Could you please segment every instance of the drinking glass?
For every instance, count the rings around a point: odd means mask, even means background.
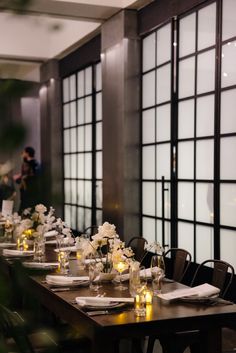
[[[58,254],[59,268],[61,273],[64,274],[68,274],[69,272],[69,258],[71,250],[71,245],[66,237],[62,239],[60,239],[58,250]]]
[[[128,287],[123,285],[121,282],[121,276],[122,272],[128,269],[129,267],[127,263],[123,260],[119,260],[121,261],[114,262],[113,265],[114,269],[116,269],[119,273],[119,278],[118,276],[119,282],[119,284],[114,288],[121,291],[128,289]]]
[[[90,290],[94,291],[98,291],[100,287],[99,279],[101,270],[100,272],[100,270],[99,267],[96,262],[89,264],[89,282],[90,282],[89,286]]]
[[[155,296],[161,293],[162,283],[162,281],[165,275],[165,267],[164,260],[162,255],[161,255],[156,254],[152,256],[151,262],[151,266],[152,282],[153,292],[154,296]]]

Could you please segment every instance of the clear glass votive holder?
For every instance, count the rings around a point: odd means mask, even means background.
[[[43,239],[39,239],[41,240],[35,240],[34,245],[34,261],[36,261],[40,262],[44,261],[45,257],[45,240]]]
[[[62,250],[59,249],[58,255],[59,267],[60,272],[64,274],[68,274],[69,270],[69,259],[70,251]]]
[[[152,280],[152,284],[153,296],[157,296],[157,295],[162,293],[162,278],[156,278]]]
[[[142,289],[137,289],[134,299],[134,312],[137,317],[144,317],[146,314],[146,302],[145,291],[141,288]]]

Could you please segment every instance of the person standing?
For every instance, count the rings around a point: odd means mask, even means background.
[[[15,179],[16,183],[20,185],[20,202],[19,213],[21,213],[24,209],[29,207],[33,207],[41,201],[40,185],[40,181],[39,164],[35,158],[35,151],[33,147],[28,146],[23,149],[22,155],[22,160],[23,158],[21,169],[21,173],[16,175],[15,174]]]

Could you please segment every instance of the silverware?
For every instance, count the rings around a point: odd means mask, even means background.
[[[91,317],[95,316],[106,315],[116,314],[128,311],[133,311],[133,308],[128,308],[128,309],[123,308],[121,309],[105,310],[101,310],[91,311],[87,312],[87,315]]]

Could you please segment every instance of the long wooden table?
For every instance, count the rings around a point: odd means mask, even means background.
[[[81,310],[77,304],[72,304],[76,296],[91,296],[97,294],[91,292],[88,287],[74,288],[73,290],[62,292],[53,292],[45,282],[45,276],[30,275],[28,279],[29,287],[32,292],[41,303],[57,316],[66,321],[80,331],[80,333],[87,337],[91,340],[92,348],[92,353],[113,353],[118,340],[122,338],[139,338],[152,335],[169,334],[178,331],[198,330],[200,329],[206,333],[206,353],[221,353],[221,327],[230,326],[236,322],[236,305],[219,305],[211,307],[197,304],[171,303],[162,301],[158,298],[154,298],[153,304],[147,306],[146,317],[136,317],[133,311],[126,311],[100,316],[89,317],[85,311]],[[119,297],[122,296],[129,296],[128,291],[121,292],[114,289],[114,284],[104,283],[101,291],[106,293],[107,296]],[[162,291],[167,292],[184,286],[176,283],[165,283]],[[76,260],[73,260],[72,265],[76,270]]]

